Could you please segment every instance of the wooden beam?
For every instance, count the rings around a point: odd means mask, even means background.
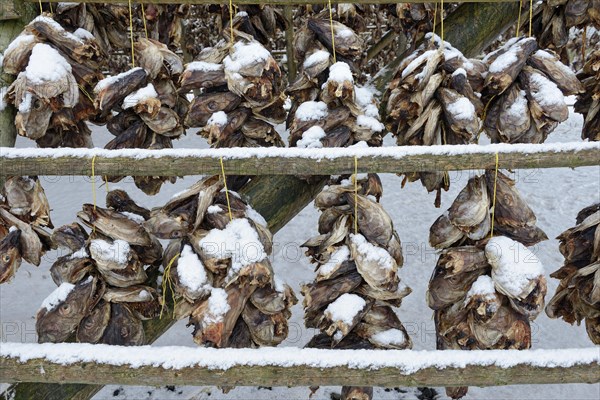
[[[311,4],[323,4],[323,0],[234,0],[235,5],[257,4],[266,5],[288,5]],[[136,0],[135,3],[152,4],[229,4],[229,0]],[[332,0],[333,4],[344,3],[377,4],[394,4],[398,2],[397,0]],[[520,0],[461,0],[461,2],[470,3],[488,3],[511,2],[517,2]],[[112,4],[127,4],[127,0],[102,0],[101,3]],[[403,0],[404,3],[431,3],[431,0]],[[97,3],[99,0],[71,0],[66,2],[91,3]],[[65,1],[59,0],[47,0],[44,2],[49,2],[56,3]],[[39,0],[25,0],[37,3]]]
[[[432,351],[392,350],[366,350],[356,351],[286,348],[246,349],[219,349],[176,347],[122,347],[82,344],[36,344],[4,343],[0,352],[0,375],[5,382],[58,382],[71,384],[167,385],[272,386],[336,386],[340,385],[392,387],[405,386],[492,386],[528,384],[595,383],[600,381],[598,348],[549,350]]]
[[[500,144],[484,146],[472,145],[414,146],[348,149],[344,148],[308,149],[285,148],[219,149],[169,149],[153,151],[88,149],[53,149],[51,154],[45,149],[0,149],[0,174],[5,176],[42,175],[54,176],[91,175],[93,162],[96,175],[160,176],[212,175],[221,173],[220,160],[222,156],[225,173],[229,175],[318,175],[349,174],[354,172],[354,158],[358,158],[358,172],[391,173],[485,169],[494,168],[497,153],[499,167],[506,169],[523,169],[590,166],[600,164],[600,142],[574,142],[531,145],[527,144]]]

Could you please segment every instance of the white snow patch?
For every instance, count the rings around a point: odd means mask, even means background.
[[[41,309],[45,308],[47,311],[51,311],[55,309],[61,302],[63,302],[75,287],[75,285],[70,283],[64,282],[57,288],[47,297],[43,301],[41,305]]]
[[[391,269],[395,266],[395,262],[389,253],[384,249],[368,242],[364,236],[360,234],[350,234],[350,239],[355,246],[357,247],[357,251],[367,260],[376,262],[380,267],[387,269]]]
[[[31,109],[32,104],[33,96],[31,92],[26,92],[23,96],[19,105],[18,110],[21,113],[26,113],[30,111]]]
[[[42,84],[46,82],[51,82],[58,81],[62,79],[72,72],[71,66],[59,52],[49,45],[44,43],[37,43],[34,47],[27,67],[25,71],[27,80],[35,84]]]
[[[123,240],[115,240],[113,244],[101,239],[95,239],[90,242],[90,252],[93,259],[116,263],[119,265],[125,265],[129,261],[131,250],[129,243]]]
[[[236,73],[245,67],[253,64],[266,61],[271,55],[269,51],[259,43],[254,41],[248,43],[240,42],[234,43],[233,50],[230,55],[226,57],[223,61],[226,70],[231,73]]]
[[[494,283],[491,277],[487,275],[481,275],[472,285],[468,292],[466,296],[465,303],[469,302],[473,296],[481,296],[490,299],[495,298],[496,291],[494,285]]]
[[[145,219],[140,215],[133,213],[125,211],[123,211],[119,213],[125,216],[131,220],[141,224],[145,222]]]
[[[209,257],[220,259],[231,259],[232,264],[229,272],[230,276],[245,266],[262,261],[267,255],[256,231],[245,217],[231,220],[223,230],[213,229],[203,238],[199,241],[199,245]]]
[[[8,88],[6,87],[0,87],[0,112],[5,110],[7,105],[6,100],[5,102],[5,97],[7,93]]]
[[[184,245],[177,263],[177,273],[180,280],[181,284],[193,292],[201,291],[207,283],[207,273],[201,261],[189,245]]]
[[[339,61],[330,66],[329,70],[328,81],[333,81],[338,83],[342,83],[346,81],[353,83],[354,81],[349,65],[347,63]]]
[[[207,124],[208,125],[224,126],[228,123],[228,118],[226,113],[222,111],[218,111],[218,112],[212,114],[210,118],[208,119]]]
[[[299,120],[302,121],[317,120],[325,118],[328,116],[328,109],[326,103],[319,101],[320,102],[312,101],[307,101],[301,104],[300,104],[295,113],[294,117]]]
[[[325,314],[331,321],[339,321],[347,325],[350,325],[357,314],[363,310],[366,305],[366,301],[361,297],[355,294],[345,293],[329,304],[325,310]]]
[[[218,205],[212,205],[207,208],[207,213],[210,214],[216,214],[224,210]]]
[[[358,125],[358,126],[367,128],[368,129],[374,132],[379,132],[383,131],[385,127],[384,126],[379,120],[373,117],[365,115],[359,115],[356,120]]]
[[[246,208],[246,216],[252,220],[256,223],[265,227],[269,226],[268,225],[267,221],[265,219],[262,215],[249,205],[247,205]]]
[[[565,99],[563,94],[556,84],[541,74],[534,71],[530,76],[532,83],[533,83],[531,93],[535,101],[543,107],[561,106],[565,104]]]
[[[447,106],[447,110],[455,119],[460,120],[468,120],[472,119],[476,117],[475,107],[468,98],[462,96],[457,100]]]
[[[7,46],[7,47],[4,52],[4,54],[8,53],[19,47],[25,47],[29,45],[35,41],[36,39],[34,35],[30,34],[23,34],[18,36]]]
[[[92,33],[82,28],[79,28],[73,32],[73,35],[80,39],[84,41],[91,40],[95,40],[95,38]]]
[[[324,50],[318,50],[314,52],[310,55],[310,56],[306,58],[303,64],[303,68],[308,68],[320,63],[324,62],[330,58],[330,53]]]
[[[149,99],[154,98],[158,98],[158,94],[155,89],[153,84],[151,83],[145,87],[141,88],[127,96],[123,101],[122,109],[128,109],[134,107],[140,103]]]
[[[378,343],[380,343],[385,346],[388,345],[401,346],[406,343],[406,338],[404,332],[398,329],[389,329],[384,331],[379,332],[372,336],[372,339]]]
[[[301,139],[297,141],[296,146],[299,148],[322,148],[323,146],[320,140],[326,136],[325,130],[318,126],[314,126],[304,131]]]
[[[218,71],[224,68],[225,67],[221,64],[213,63],[201,61],[195,61],[188,64],[187,65],[185,70],[188,71],[196,71],[205,72]]]
[[[527,296],[529,294],[523,292],[531,285],[531,281],[543,275],[544,271],[543,266],[539,259],[527,248],[522,244],[509,238],[502,236],[497,236],[490,239],[485,248],[485,253],[489,263],[492,265],[492,278],[497,289],[502,292],[515,298],[521,299],[523,295]]]
[[[208,300],[208,305],[209,311],[204,315],[203,322],[206,323],[210,323],[221,322],[226,314],[230,309],[230,307],[227,301],[227,295],[224,289],[218,288],[214,288],[211,290],[211,294]]]
[[[346,245],[342,245],[333,252],[330,257],[328,261],[320,266],[317,272],[317,276],[328,276],[337,266],[350,258],[350,250]]]
[[[84,247],[82,247],[82,248],[75,252],[71,254],[69,258],[72,259],[84,258],[88,258],[89,256],[89,254],[86,248]]]

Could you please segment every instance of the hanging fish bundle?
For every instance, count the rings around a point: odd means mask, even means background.
[[[459,51],[446,42],[442,42],[436,35],[427,34],[427,41],[402,62],[384,97],[386,112],[385,124],[396,138],[398,145],[421,145],[468,144],[477,142],[481,124],[480,117],[483,111],[483,104],[479,98],[485,71],[482,61],[466,59]],[[446,171],[405,174],[404,182],[420,180],[429,192],[437,191],[435,206],[439,207],[441,200],[441,189],[448,190],[449,186]]]
[[[569,324],[580,324],[584,319],[588,336],[594,344],[600,345],[600,203],[582,209],[578,214],[576,220],[576,226],[565,231],[556,238],[560,241],[559,249],[565,260],[564,265],[550,276],[556,279],[561,279],[556,291],[546,308],[546,314],[551,318],[561,318]]]
[[[36,266],[40,266],[41,258],[47,251],[56,248],[51,236],[44,228],[54,228],[50,216],[50,207],[43,188],[38,177],[9,177],[5,182],[0,193],[0,284],[8,282],[13,278],[23,260]]]
[[[580,113],[584,116],[584,124],[582,134],[582,139],[587,139],[591,141],[600,141],[600,50],[595,50],[589,57],[582,70],[578,73],[578,77],[582,82],[584,89],[578,97],[574,107],[575,112]]]
[[[50,269],[51,275],[58,288],[45,299],[37,315],[36,329],[39,342],[64,342],[74,334],[77,342],[132,346],[145,344],[145,335],[142,321],[159,317],[161,300],[150,273],[162,263],[162,245],[143,226],[144,218],[148,218],[150,211],[135,204],[124,191],[114,190],[107,194],[107,208],[96,207],[90,204],[84,204],[77,217],[92,230],[90,234],[78,222],[60,227],[53,234],[53,240],[61,247],[67,250],[68,254],[59,257]]]
[[[103,76],[99,71],[104,56],[96,39],[87,30],[79,29],[71,34],[49,16],[39,16],[31,22],[17,38],[7,48],[4,55],[2,66],[5,73],[18,76],[7,90],[6,101],[17,108],[15,123],[18,134],[36,141],[38,147],[93,147],[90,130],[86,124],[87,119],[96,122],[96,113],[90,95],[91,89]]]
[[[218,347],[234,347],[239,348],[278,345],[288,336],[290,309],[297,301],[292,289],[275,277],[269,258],[273,248],[272,235],[265,220],[233,191],[225,192],[222,180],[217,176],[200,181],[175,197],[162,207],[151,211],[151,217],[144,225],[160,239],[172,239],[164,254],[163,288],[170,288],[174,303],[174,314],[177,319],[189,318],[189,325],[194,326],[193,339],[199,345]]]
[[[380,146],[382,142],[383,125],[379,120],[377,105],[373,98],[373,91],[366,87],[362,87],[356,84],[364,42],[357,34],[343,24],[334,21],[335,51],[336,59],[341,61],[333,62],[333,53],[330,21],[322,19],[309,19],[301,32],[296,36],[295,51],[301,65],[297,79],[285,90],[293,101],[287,122],[290,133],[289,141],[291,146],[308,148],[327,147],[347,147],[363,141],[370,146]]]
[[[284,103],[282,93],[282,74],[277,63],[268,50],[247,34],[234,30],[235,43],[231,44],[223,40],[216,46],[200,53],[196,61],[188,64],[179,82],[179,93],[187,93],[192,90],[199,91],[190,105],[185,121],[186,126],[193,128],[201,128],[199,134],[206,138],[212,147],[267,147],[284,145],[274,126],[284,121],[285,117]],[[248,17],[237,15],[233,22],[235,26]],[[222,33],[229,40],[230,31],[227,27]]]
[[[542,143],[555,128],[569,117],[568,107],[565,101],[565,96],[583,93],[584,87],[570,68],[564,65],[553,51],[539,49],[535,38],[513,38],[497,50],[487,55],[484,60],[488,67],[488,73],[486,77],[483,92],[487,110],[484,126],[486,133],[494,143]]]
[[[541,12],[535,20],[533,24],[533,33],[538,39],[541,46],[545,48],[549,48],[561,54],[564,48],[568,46],[571,40],[569,34],[570,28],[576,28],[580,29],[590,26],[600,29],[600,0],[550,0],[543,2]]]
[[[175,83],[183,71],[183,64],[180,58],[163,44],[151,39],[141,39],[135,43],[136,62],[139,66],[128,71],[105,79],[99,82],[94,89],[96,95],[95,106],[100,114],[109,118],[106,129],[116,137],[105,145],[106,149],[115,149],[138,148],[154,150],[168,148],[172,148],[172,141],[186,133],[181,121],[188,110],[188,102],[185,96],[178,94]],[[158,193],[163,183],[168,180],[174,182],[175,178],[155,176],[141,177],[135,176],[134,181],[136,186],[150,196]],[[124,177],[109,177],[110,182],[118,182]]]
[[[308,343],[306,347],[349,349],[404,349],[412,347],[411,340],[393,308],[401,305],[402,299],[412,291],[400,281],[398,270],[404,264],[400,240],[390,217],[378,201],[382,193],[381,183],[377,174],[369,174],[358,180],[358,194],[349,180],[343,180],[327,187],[315,197],[315,206],[322,212],[319,219],[318,235],[301,245],[307,248],[306,254],[316,266],[316,277],[313,282],[302,286],[305,327],[318,329],[322,331]],[[342,391],[344,399],[357,398],[371,399],[372,388],[347,387]],[[360,394],[366,397],[351,397]]]
[[[147,34],[146,38],[155,40],[164,44],[171,50],[175,52],[182,47],[184,40],[184,22],[190,15],[190,4],[145,4],[137,6],[140,8],[136,12],[136,30]],[[144,10],[140,10],[143,6]],[[144,16],[146,20],[143,20]]]
[[[499,171],[497,176],[495,210],[492,214],[495,175],[494,171],[486,171],[485,175],[472,177],[448,210],[431,225],[429,242],[432,247],[442,250],[430,280],[427,295],[427,303],[434,313],[438,350],[451,349],[459,350],[484,349],[528,349],[531,345],[531,331],[530,322],[542,311],[547,288],[542,265],[533,253],[526,248],[546,239],[546,235],[536,226],[536,217],[514,187],[514,182]],[[468,387],[446,388],[448,396],[459,399],[466,394]],[[496,236],[490,238],[493,218],[493,232]]]

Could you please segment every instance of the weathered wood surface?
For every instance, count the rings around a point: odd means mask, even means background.
[[[358,172],[391,173],[485,169],[494,168],[497,154],[499,167],[506,169],[523,169],[591,166],[600,164],[600,143],[591,142],[585,143],[575,142],[531,145],[498,145],[478,146],[474,145],[412,146],[359,149],[330,148],[322,149],[256,148],[242,152],[238,149],[214,149],[208,150],[172,149],[141,153],[129,150],[78,149],[75,155],[71,150],[56,149],[53,155],[48,155],[46,150],[29,149],[25,150],[4,148],[0,150],[0,175],[44,175],[53,176],[90,175],[93,162],[96,175],[161,176],[212,175],[221,173],[220,157],[223,157],[224,170],[227,175],[325,175],[353,173],[355,156],[358,159]]]
[[[0,53],[3,53],[8,46],[21,32],[26,24],[28,24],[35,16],[37,11],[39,11],[39,6],[29,3],[24,3],[19,0],[1,0],[0,9]],[[16,129],[14,124],[14,120],[16,113],[16,109],[12,106],[7,106],[5,110],[0,111],[0,147],[13,147],[16,139]],[[13,82],[15,77],[4,73],[3,69],[0,68],[0,88],[4,88],[9,86]]]
[[[105,345],[96,350],[96,356],[90,355],[93,345],[27,345],[27,358],[21,361],[19,354],[24,350],[17,349],[13,355],[9,348],[2,352],[0,359],[0,376],[7,382],[62,382],[71,384],[170,385],[271,386],[336,386],[340,385],[392,387],[405,386],[494,386],[528,384],[595,383],[600,381],[599,357],[596,348],[522,351],[515,350],[495,351],[447,351],[375,350],[356,353],[342,350],[292,349],[212,349],[173,347],[122,348],[109,355]],[[20,344],[7,343],[8,346],[26,347]],[[67,363],[56,361],[56,354]],[[128,366],[132,358],[136,368]],[[352,364],[363,361],[359,368]],[[578,362],[564,362],[568,359]]]
[[[235,5],[251,4],[272,5],[288,5],[311,4],[324,4],[324,0],[234,0]],[[229,4],[229,0],[136,0],[135,3],[152,4]],[[332,4],[345,3],[378,4],[393,4],[399,2],[396,0],[332,0]],[[461,2],[470,3],[488,3],[511,2],[517,2],[520,0],[461,0]],[[126,4],[128,0],[102,0],[101,3],[112,4]],[[435,1],[429,0],[403,0],[402,3],[430,3]],[[69,0],[66,2],[91,3],[98,3],[98,0]],[[47,0],[45,2],[57,3],[66,1],[60,0]],[[39,0],[24,0],[37,3]]]

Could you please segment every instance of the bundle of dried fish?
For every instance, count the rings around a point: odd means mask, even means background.
[[[487,55],[483,60],[488,66],[488,71],[483,92],[487,110],[484,126],[486,133],[494,143],[542,143],[559,124],[567,119],[569,114],[565,96],[583,93],[584,87],[571,70],[561,62],[558,56],[551,51],[538,49],[535,38],[513,38],[497,50]]]
[[[315,205],[322,212],[319,221],[319,235],[308,240],[301,246],[307,248],[306,254],[316,266],[316,277],[313,282],[302,287],[305,324],[307,328],[316,328],[322,332],[309,343],[308,347],[335,348],[368,348],[403,349],[411,347],[411,340],[392,307],[399,307],[403,298],[412,291],[400,281],[398,270],[404,264],[400,240],[390,217],[378,201],[382,193],[381,183],[377,175],[369,174],[357,181],[358,193],[354,193],[355,187],[347,179],[327,187],[315,198]]]
[[[546,307],[546,314],[551,318],[561,318],[568,323],[572,324],[577,322],[578,326],[584,319],[588,335],[594,344],[600,345],[600,203],[582,209],[578,214],[576,220],[576,226],[567,230],[557,237],[560,242],[559,249],[565,259],[564,265],[550,276],[561,280],[555,294]]]
[[[309,19],[301,32],[297,35],[295,49],[301,65],[298,77],[286,90],[292,100],[291,110],[288,115],[288,127],[290,131],[289,145],[306,148],[329,147],[347,147],[364,141],[368,146],[381,146],[384,125],[379,121],[379,114],[373,91],[369,88],[360,86],[356,84],[359,73],[355,67],[360,65],[363,45],[362,39],[351,29],[340,23],[334,23],[336,53],[337,62],[333,63],[331,29],[328,21],[320,19]],[[325,21],[330,31],[325,31]]]
[[[481,91],[485,69],[481,61],[467,59],[447,42],[442,42],[436,35],[428,34],[426,42],[402,62],[384,97],[386,109],[386,126],[396,137],[398,145],[420,145],[465,144],[474,143],[477,139],[481,123],[479,118],[483,110],[483,105],[477,93]],[[449,186],[446,173],[442,172],[423,172],[405,175],[405,181],[414,181],[420,179],[429,192],[437,191],[435,205],[439,208],[441,189],[447,190]]]
[[[54,242],[45,228],[53,228],[50,216],[50,207],[43,188],[38,177],[9,177],[0,191],[0,284],[11,281],[23,260],[38,267],[42,256],[48,251],[55,248]]]
[[[145,222],[147,229],[161,239],[172,239],[164,254],[164,271],[163,280],[173,289],[172,294],[175,305],[175,316],[179,319],[189,317],[189,324],[194,326],[193,338],[197,344],[218,347],[243,347],[276,346],[286,338],[288,331],[288,320],[291,315],[290,309],[297,301],[292,289],[275,278],[269,258],[272,252],[272,236],[264,219],[234,192],[223,192],[223,181],[216,176],[198,182],[185,191],[177,195],[161,208],[152,210],[150,219]]]
[[[427,294],[428,305],[434,312],[438,349],[528,349],[531,345],[531,333],[530,322],[542,311],[547,288],[542,265],[533,253],[525,247],[533,245],[548,238],[536,225],[536,217],[515,189],[513,181],[499,171],[496,184],[496,200],[492,233],[491,210],[495,176],[494,171],[487,171],[485,175],[473,177],[459,194],[447,212],[440,216],[430,228],[430,246],[443,250],[431,277]],[[447,394],[453,398],[460,398],[466,394],[467,387],[447,388]]]
[[[2,64],[5,73],[17,75],[16,81],[7,89],[6,100],[18,109],[15,124],[19,134],[36,141],[39,147],[92,147],[91,132],[84,122],[88,120],[96,121],[96,113],[89,95],[91,88],[103,77],[98,68],[104,56],[94,36],[84,29],[78,29],[73,33],[69,32],[51,18],[46,16],[40,16],[33,20],[15,40],[6,49]]]
[[[107,128],[116,137],[104,147],[108,149],[141,148],[153,150],[157,149],[172,148],[172,141],[186,133],[181,120],[187,112],[188,102],[184,95],[178,94],[175,83],[183,71],[183,64],[180,58],[163,44],[151,39],[141,39],[135,43],[136,59],[139,66],[121,74],[107,78],[99,82],[94,89],[96,96],[95,105],[101,115],[109,117]],[[152,176],[152,177],[134,177],[135,185],[150,196],[158,193],[163,183],[168,180],[174,182],[175,178]],[[116,182],[124,177],[110,177],[109,181]]]
[[[137,30],[146,34],[148,39],[153,39],[165,44],[173,51],[180,49],[183,43],[184,37],[184,21],[189,17],[190,5],[186,4],[148,4],[144,5],[140,5],[139,8],[144,7],[144,13],[137,9],[135,22]],[[145,16],[146,20],[142,21]]]
[[[282,74],[276,62],[269,51],[249,35],[235,30],[235,41],[233,45],[223,40],[216,46],[200,53],[196,61],[187,65],[179,83],[179,93],[186,93],[193,90],[200,92],[191,103],[185,122],[186,126],[202,128],[199,132],[214,147],[240,147],[283,146],[283,142],[273,125],[283,122],[285,115],[282,93]],[[249,18],[243,15],[236,16],[235,21]],[[225,29],[222,34],[229,38],[229,30]]]
[[[143,226],[144,218],[149,216],[150,211],[135,204],[126,193],[117,189],[107,195],[107,205],[111,208],[100,208],[86,203],[78,214],[78,218],[92,230],[90,234],[80,224],[74,223],[60,227],[53,234],[54,241],[69,252],[59,257],[50,270],[52,278],[58,287],[43,303],[37,317],[36,327],[39,342],[63,342],[74,334],[78,342],[118,345],[145,345],[145,336],[142,321],[159,317],[161,300],[156,287],[156,281],[152,279],[151,271],[157,270],[162,261],[162,245]]]
[[[582,134],[582,139],[587,139],[591,141],[600,141],[600,49],[596,49],[589,57],[582,70],[577,74],[583,85],[584,90],[578,97],[574,108],[576,112],[581,113],[584,117],[584,124]]]
[[[570,28],[583,28],[590,26],[600,30],[600,0],[550,0],[542,3],[541,13],[538,15],[533,24],[533,33],[538,39],[541,46],[546,48],[550,48],[560,54],[569,43],[570,39],[569,32]]]

